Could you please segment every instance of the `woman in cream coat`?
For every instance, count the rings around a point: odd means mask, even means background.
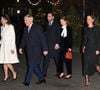
[[[10,20],[8,16],[6,15],[2,16],[1,17],[1,24],[2,22],[1,31],[1,40],[0,55],[0,64],[3,64],[4,72],[5,76],[3,80],[3,82],[7,81],[9,77],[8,73],[8,69],[11,70],[13,77],[14,81],[16,78],[16,73],[12,64],[19,63],[19,61],[17,55],[15,41],[15,36],[14,27],[11,23],[10,25]]]

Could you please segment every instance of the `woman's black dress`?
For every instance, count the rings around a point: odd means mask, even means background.
[[[89,76],[93,75],[96,71],[96,67],[98,63],[98,56],[96,54],[96,50],[98,50],[99,52],[100,48],[100,38],[99,34],[100,36],[99,31],[97,27],[88,28],[88,27],[84,29],[84,35],[83,48],[85,46],[84,58],[83,56],[84,60],[83,59],[84,64],[84,70],[83,68],[84,72],[83,70],[84,75],[89,75]]]

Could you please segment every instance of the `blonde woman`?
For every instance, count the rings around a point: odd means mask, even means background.
[[[59,78],[62,78],[63,77],[66,79],[70,79],[72,76],[72,59],[66,59],[65,56],[66,52],[71,51],[72,51],[72,28],[69,26],[67,18],[64,16],[60,19],[60,23],[62,27],[61,26],[62,29],[61,34],[60,47],[60,56],[59,65],[58,64],[59,68],[58,66],[59,70],[60,73]],[[64,77],[64,73],[63,70],[64,72],[63,67],[63,61],[65,63],[66,67],[67,75]]]

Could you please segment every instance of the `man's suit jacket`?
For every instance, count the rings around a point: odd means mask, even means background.
[[[60,40],[60,30],[61,32],[60,24],[56,21],[54,21],[51,26],[47,23],[46,28],[46,34],[48,45],[49,51],[49,55],[54,57],[55,56],[58,54],[59,50],[55,50],[54,48],[55,44],[59,44]]]
[[[26,48],[26,53],[28,60],[29,65],[30,63],[39,64],[40,64],[42,57],[43,51],[48,50],[46,39],[44,34],[43,31],[42,27],[38,25],[33,24],[29,33],[28,32],[28,27],[25,27],[23,35],[23,37],[22,41],[20,45],[20,48]]]

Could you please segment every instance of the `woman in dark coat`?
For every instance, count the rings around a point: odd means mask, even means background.
[[[84,65],[83,63],[84,67],[84,70],[83,68],[84,71],[83,70],[84,74],[85,80],[85,85],[88,86],[90,85],[90,82],[89,77],[95,73],[97,70],[100,74],[100,68],[98,64],[98,56],[100,52],[99,53],[100,47],[100,39],[99,34],[100,36],[98,28],[94,25],[94,17],[90,15],[89,14],[86,18],[87,27],[84,28],[84,36],[83,45],[83,49],[84,57],[83,55],[84,61],[83,59]]]
[[[62,17],[60,20],[60,22],[62,26],[61,36],[60,43],[60,55],[59,64],[58,68],[60,73],[59,78],[62,78],[64,76],[63,67],[63,62],[65,62],[67,74],[65,77],[65,79],[68,79],[72,77],[72,59],[66,59],[65,56],[66,52],[71,51],[72,51],[72,28],[69,26],[68,21],[66,18],[67,17]]]

